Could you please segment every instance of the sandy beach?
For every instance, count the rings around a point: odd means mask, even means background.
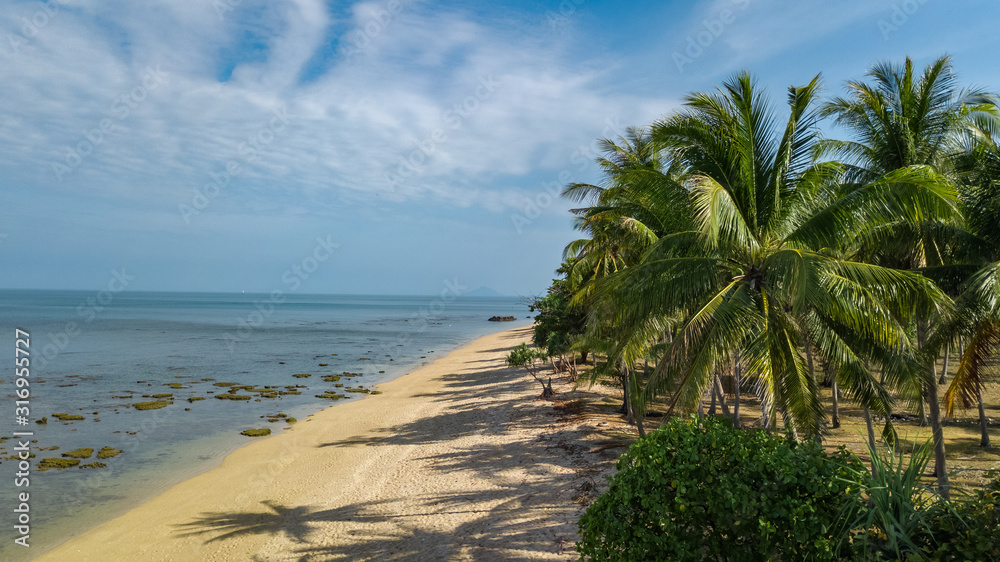
[[[520,328],[485,336],[416,371],[380,386],[383,394],[329,408],[297,423],[287,432],[249,444],[228,456],[220,466],[183,482],[142,505],[46,553],[40,560],[373,560],[398,559],[473,560],[502,559],[575,560],[576,522],[584,509],[578,499],[601,487],[621,449],[602,447],[591,426],[565,408],[566,402],[539,400],[540,386],[523,371],[505,367],[506,350],[530,338],[530,328]]]

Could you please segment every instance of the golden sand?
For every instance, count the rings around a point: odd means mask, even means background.
[[[299,422],[282,434],[254,442],[230,454],[220,466],[183,482],[133,510],[57,547],[41,560],[385,560],[392,559],[471,560],[516,559],[545,560],[575,560],[576,523],[584,507],[574,501],[583,491],[602,486],[616,453],[595,447],[588,425],[563,416],[550,401],[537,400],[541,387],[522,371],[504,366],[506,350],[530,338],[530,328],[518,328],[484,337],[416,371],[379,387],[383,394],[329,408]]]

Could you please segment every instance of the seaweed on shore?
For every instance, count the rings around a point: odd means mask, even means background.
[[[69,421],[74,421],[86,419],[82,415],[63,413],[53,413],[52,416],[64,422]]]
[[[163,408],[169,405],[173,404],[173,402],[168,400],[156,400],[158,401],[143,402],[135,403],[131,406],[137,410],[147,410],[158,409]]]
[[[108,465],[106,463],[100,462],[95,461],[95,462],[80,465],[79,468],[83,469],[86,468],[95,469],[104,468]]]
[[[241,435],[252,437],[265,436],[270,435],[271,431],[269,428],[262,428],[260,429],[250,429],[242,431]]]
[[[38,469],[39,472],[45,471],[51,469],[58,469],[60,470],[72,467],[77,466],[82,462],[78,459],[64,458],[44,458],[39,462]]]
[[[246,395],[230,394],[225,394],[214,395],[216,399],[226,400],[247,401],[251,400],[252,396]]]
[[[75,450],[64,453],[62,453],[62,457],[71,458],[87,459],[93,455],[94,449],[92,448],[80,448]]]
[[[199,396],[195,396],[187,398],[188,403],[192,403],[196,401],[205,400],[205,397]]]
[[[109,446],[105,446],[100,449],[97,454],[97,459],[103,459],[112,458],[119,455],[119,454],[123,453],[123,450],[115,449]]]

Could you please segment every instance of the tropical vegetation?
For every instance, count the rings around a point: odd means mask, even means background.
[[[715,90],[688,94],[679,109],[646,126],[631,128],[619,139],[602,139],[601,183],[568,185],[562,195],[581,205],[572,212],[582,237],[566,246],[559,275],[548,295],[537,301],[544,316],[536,328],[535,345],[562,356],[572,350],[596,356],[589,380],[610,376],[622,386],[623,412],[644,436],[646,413],[656,404],[670,417],[700,411],[706,398],[722,400],[725,386],[733,396],[731,425],[741,428],[741,398],[749,394],[760,407],[760,426],[769,433],[783,430],[799,452],[823,438],[831,425],[819,392],[822,383],[832,385],[834,428],[842,395],[861,408],[867,421],[872,472],[896,461],[894,416],[911,413],[930,425],[936,492],[946,500],[951,494],[943,422],[957,408],[978,406],[984,447],[990,444],[981,391],[995,372],[1000,341],[1000,110],[997,96],[977,88],[960,88],[949,57],[941,57],[919,71],[911,60],[874,64],[864,79],[847,83],[845,96],[824,97],[820,75],[801,86],[790,87],[779,109],[747,71],[737,73]],[[663,470],[682,449],[697,450],[697,442],[673,446],[662,431],[651,433],[641,453]],[[713,448],[736,438],[745,446],[763,437],[739,431],[713,442]],[[874,424],[878,420],[890,455],[880,466]],[[679,509],[678,505],[660,506],[661,499],[638,500],[645,509]],[[957,373],[947,382],[948,358],[958,355]],[[892,544],[917,550],[916,535]],[[845,139],[829,138],[823,126],[844,133]],[[670,524],[685,525],[674,510]],[[798,531],[782,530],[781,537],[799,536]],[[668,457],[652,452],[666,446]],[[733,541],[750,535],[729,533]],[[943,357],[941,377],[935,367]],[[948,384],[942,399],[938,386]]]

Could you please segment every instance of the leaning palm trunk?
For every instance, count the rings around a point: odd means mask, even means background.
[[[877,460],[874,455],[876,448],[876,441],[872,418],[869,408],[865,407],[863,410],[867,430],[869,447],[871,454],[871,464],[872,476],[876,477],[876,464]]]
[[[934,444],[935,460],[935,472],[938,482],[939,494],[946,499],[950,499],[950,495],[946,463],[945,448],[938,390],[936,382],[933,362],[928,362],[922,381],[923,392],[927,400]],[[927,334],[927,318],[918,319],[917,328],[918,348],[923,349]]]
[[[714,395],[717,396],[723,415],[727,417],[730,417],[730,412],[725,400],[725,395],[721,383],[721,376],[717,375],[714,379]]]
[[[947,375],[949,363],[950,347],[950,343],[945,345],[943,360],[943,365],[940,376],[938,380],[938,384],[945,384],[946,382]]]

